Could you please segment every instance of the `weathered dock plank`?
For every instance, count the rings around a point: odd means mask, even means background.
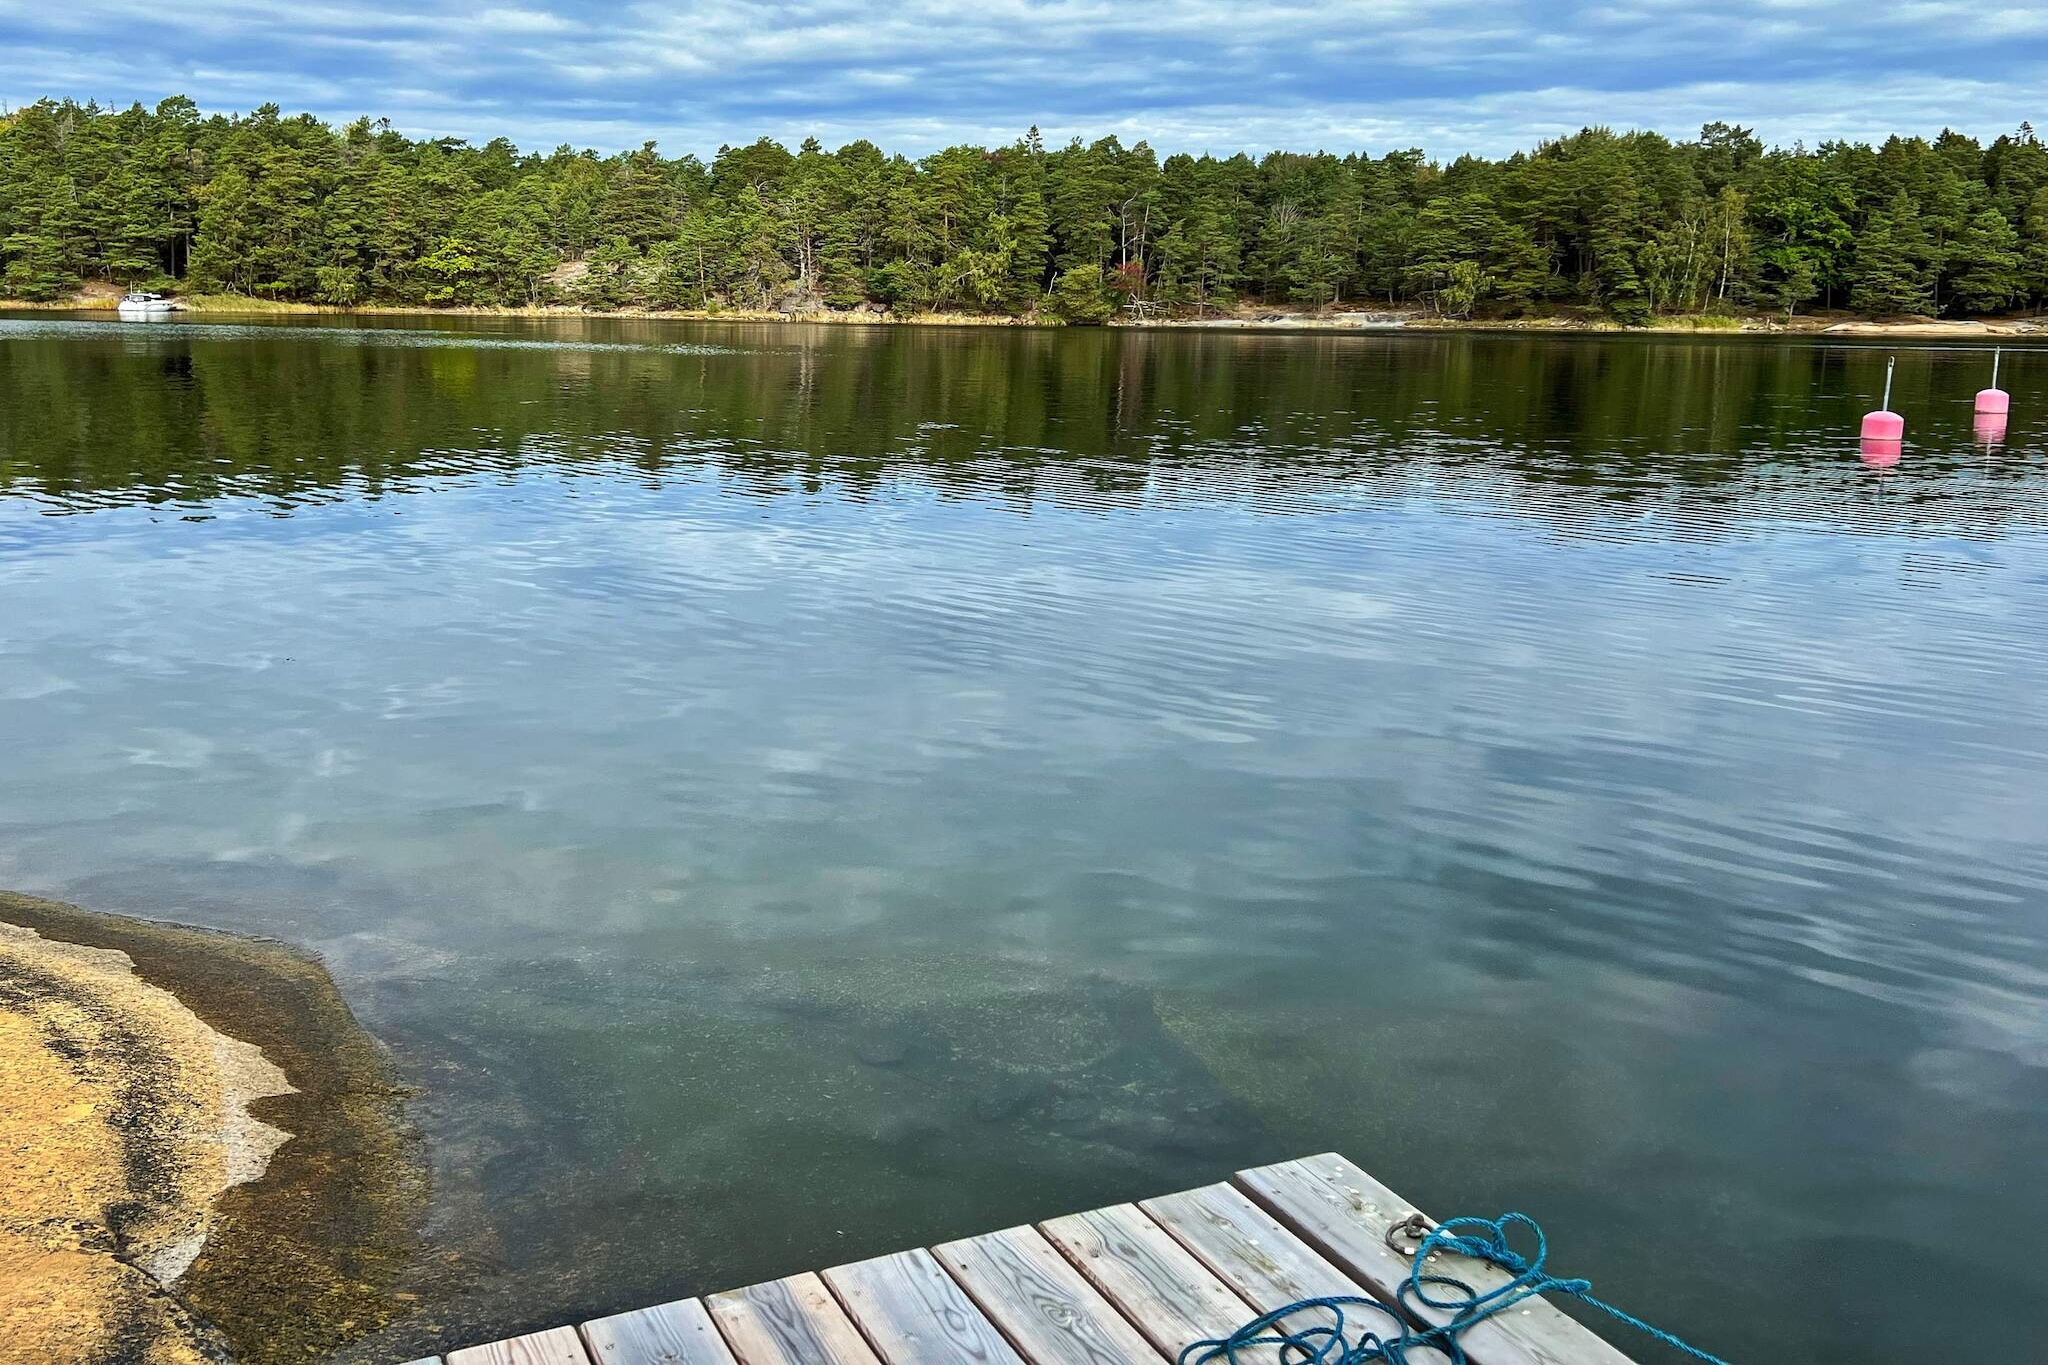
[[[684,1300],[452,1352],[444,1365],[1166,1365],[1196,1341],[1224,1338],[1256,1316],[1304,1299],[1365,1295],[1396,1306],[1411,1262],[1385,1242],[1388,1229],[1414,1208],[1343,1157],[1331,1154],[1243,1171],[1227,1182],[831,1268],[693,1300]],[[1631,1365],[1625,1355],[1539,1298],[1467,1330],[1460,1342],[1471,1365]],[[1445,1254],[1430,1268],[1486,1290],[1508,1281],[1497,1267]],[[1353,1313],[1346,1329],[1377,1331],[1388,1325]],[[1425,1323],[1445,1321],[1450,1313],[1423,1307],[1412,1311]],[[1257,1365],[1282,1365],[1272,1348],[1258,1349]]]
[[[1172,1357],[1193,1341],[1225,1337],[1252,1314],[1251,1306],[1136,1206],[1127,1204],[1062,1217],[1042,1224],[1040,1230],[1123,1315],[1163,1354]]]
[[[816,1273],[807,1273],[712,1296],[704,1302],[740,1365],[880,1365],[873,1351]]]
[[[1386,1245],[1386,1229],[1414,1208],[1340,1155],[1327,1154],[1238,1173],[1236,1181],[1250,1196],[1377,1297],[1393,1302],[1410,1269],[1410,1261]],[[1474,1325],[1460,1341],[1473,1365],[1629,1365],[1626,1356],[1546,1302],[1530,1298],[1510,1313]],[[1440,1271],[1461,1279],[1483,1292],[1506,1282],[1510,1277],[1497,1267],[1463,1258],[1446,1257]],[[1449,1319],[1448,1311],[1422,1308],[1418,1314],[1431,1324]]]
[[[695,1299],[678,1301],[589,1321],[582,1325],[582,1336],[595,1365],[735,1365],[734,1359],[704,1305]]]
[[[1025,1358],[1037,1365],[1158,1365],[1163,1356],[1117,1312],[1039,1232],[1026,1226],[936,1246],[933,1253]]]
[[[1232,1185],[1219,1184],[1142,1201],[1139,1206],[1214,1273],[1262,1313],[1311,1297],[1366,1295],[1367,1291]]]
[[[885,1365],[1024,1365],[1016,1351],[928,1250],[913,1250],[828,1269],[821,1275]]]
[[[558,1327],[490,1344],[454,1350],[446,1356],[447,1365],[590,1365],[581,1341],[573,1328]]]

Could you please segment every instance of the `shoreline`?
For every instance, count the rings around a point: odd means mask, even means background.
[[[184,1365],[233,1359],[257,1365],[322,1357],[408,1313],[427,1190],[388,1057],[359,1025],[317,959],[280,942],[95,912],[0,891],[0,1119],[14,1158],[0,1184],[0,1333],[52,1360],[93,1358],[114,1365]]]
[[[1631,335],[1956,338],[2048,336],[2048,318],[1877,319],[1836,314],[1784,318],[1776,315],[1674,315],[1643,326],[1628,326],[1606,319],[1560,316],[1501,319],[1448,319],[1402,310],[1333,310],[1293,313],[1263,308],[1255,313],[1206,318],[1116,319],[1100,325],[1103,330],[1156,331],[1389,332],[1468,332],[1579,335]],[[1062,331],[1069,325],[1047,319],[994,314],[937,312],[902,314],[864,311],[684,310],[635,309],[593,310],[567,305],[517,307],[376,305],[344,306],[197,294],[178,301],[176,312],[207,318],[355,316],[633,320],[837,326],[1025,328]],[[0,299],[0,310],[113,314],[115,297],[97,294],[50,302]]]

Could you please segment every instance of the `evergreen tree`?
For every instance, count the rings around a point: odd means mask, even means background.
[[[1851,296],[1854,307],[1873,314],[1919,314],[1933,309],[1933,280],[1924,263],[1925,237],[1912,203],[1901,194],[1885,209],[1873,214],[1856,240]]]
[[[1035,125],[1023,140],[993,157],[995,203],[1005,222],[1010,244],[1004,300],[1019,311],[1033,307],[1048,285],[1047,263],[1051,240],[1051,219],[1047,199],[1046,153]]]
[[[2025,292],[2020,233],[2000,212],[1986,207],[1971,220],[1963,236],[1957,241],[1954,256],[1961,265],[1951,284],[1955,300],[1967,311],[1998,311],[2008,307]]]
[[[628,156],[611,176],[597,214],[597,232],[609,240],[624,239],[637,250],[672,237],[678,224],[677,193],[653,141],[648,141],[638,151]]]
[[[176,96],[147,109],[42,99],[0,117],[0,292],[19,299],[58,300],[85,285],[158,284],[342,304],[533,305],[568,300],[589,307],[936,307],[1055,316],[1078,322],[1238,303],[1343,306],[1364,298],[1466,317],[1565,306],[1638,323],[1658,314],[1733,307],[1968,313],[2048,305],[2048,153],[2029,125],[1984,145],[1958,133],[1766,150],[1749,129],[1715,122],[1687,142],[1594,127],[1505,158],[1433,162],[1421,151],[1166,157],[1110,137],[1048,151],[1035,129],[1008,147],[951,146],[915,162],[859,140],[831,152],[809,138],[794,152],[769,138],[721,149],[711,163],[663,156],[652,142],[613,156],[567,147],[527,154],[506,140],[415,139],[367,117],[337,128],[266,105],[244,115],[208,115]]]
[[[641,272],[644,261],[640,251],[625,235],[618,235],[592,251],[585,258],[586,270],[577,283],[577,297],[588,307],[599,309],[618,309],[630,303],[644,301],[641,292]]]
[[[1109,263],[1116,244],[1111,222],[1117,198],[1110,160],[1120,149],[1112,138],[1087,147],[1076,137],[1068,147],[1047,157],[1047,193],[1053,270],[1063,277],[1075,270],[1100,272]]]
[[[1097,325],[1107,321],[1114,311],[1114,304],[1105,288],[1101,270],[1086,266],[1078,266],[1061,273],[1044,307],[1047,314],[1055,319],[1074,325]]]

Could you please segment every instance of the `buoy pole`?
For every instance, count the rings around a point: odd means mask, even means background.
[[[1903,439],[1904,425],[1903,417],[1888,408],[1895,366],[1895,357],[1888,357],[1882,405],[1879,409],[1863,416],[1860,435],[1864,440],[1897,442]]]
[[[1995,348],[1992,381],[1991,387],[1979,391],[1975,397],[1974,411],[1979,414],[2008,414],[2010,407],[2010,394],[1997,387],[1999,363],[2002,348]]]

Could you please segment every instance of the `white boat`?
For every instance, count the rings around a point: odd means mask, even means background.
[[[120,299],[117,305],[117,314],[124,319],[142,319],[165,316],[177,310],[178,305],[158,294],[143,292],[131,292]]]

